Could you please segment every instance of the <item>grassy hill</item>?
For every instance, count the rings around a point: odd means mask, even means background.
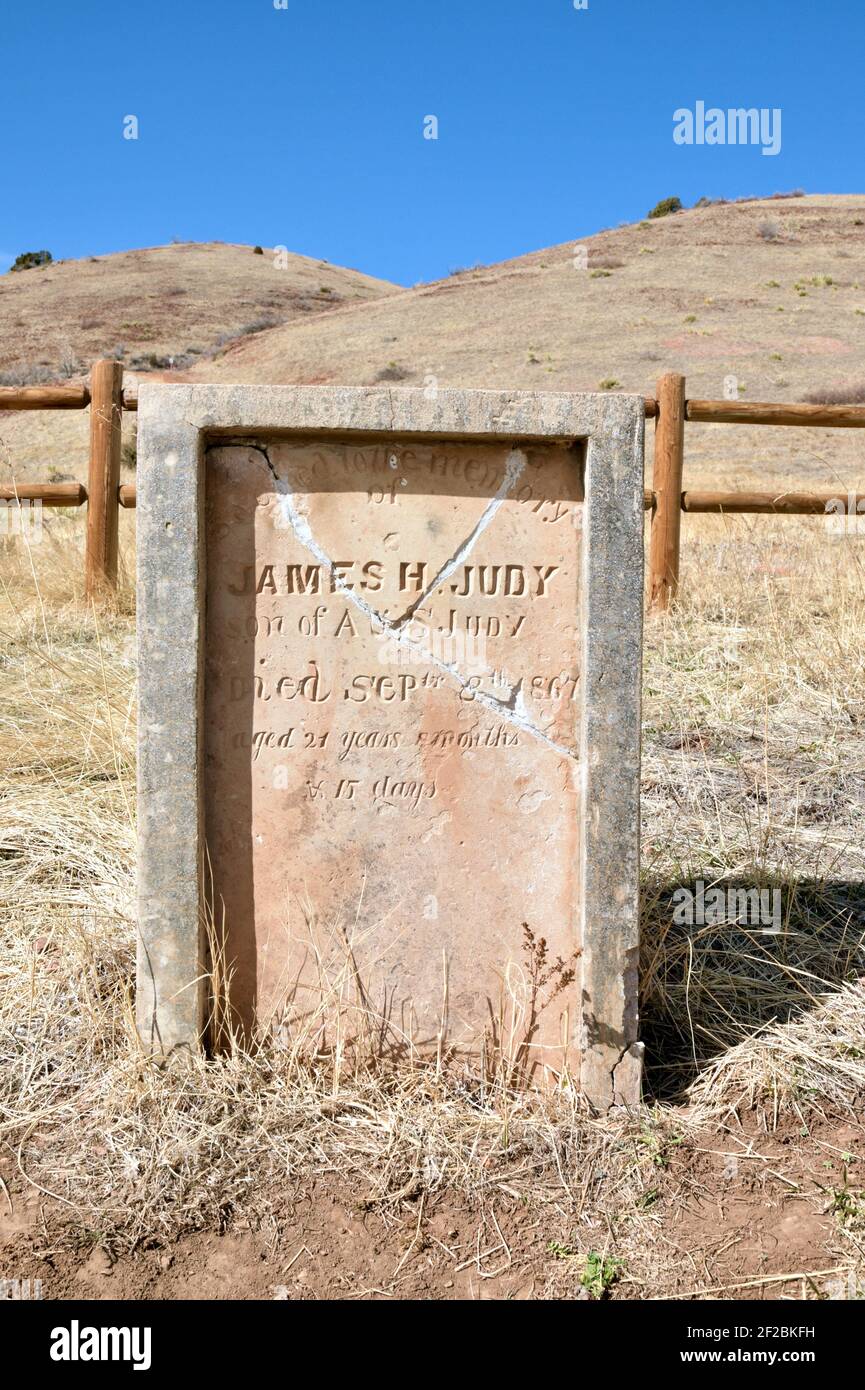
[[[180,245],[62,264],[0,278],[0,370],[23,381],[120,349],[133,378],[153,374],[167,380],[424,385],[651,392],[661,371],[682,370],[691,396],[721,398],[732,375],[742,400],[801,400],[830,391],[855,398],[865,385],[865,197],[822,195],[715,204],[625,226],[494,265],[457,272],[444,280],[405,289],[303,257],[288,257],[288,269],[276,269],[272,252],[257,257],[248,246]],[[808,479],[821,486],[862,484],[856,433],[697,427],[688,432],[688,481],[729,486]],[[0,470],[22,477],[83,477],[87,453],[86,417],[56,414],[0,417]]]
[[[0,276],[0,385],[13,385],[81,379],[100,355],[121,357],[131,375],[180,373],[197,361],[207,370],[216,355],[237,339],[332,311],[335,306],[365,302],[398,291],[398,287],[351,270],[307,257],[268,250],[259,255],[249,246],[208,243],[171,245],[59,263]],[[87,464],[87,413],[39,413],[24,416],[0,415],[0,471],[23,477],[83,476]]]
[[[249,340],[239,340],[213,363],[197,366],[193,375],[223,380],[285,382],[311,380],[361,384],[386,379],[419,386],[430,373],[443,385],[589,391],[616,381],[618,390],[649,392],[660,369],[686,371],[696,395],[719,397],[727,374],[739,377],[744,398],[798,399],[815,385],[865,379],[860,367],[865,344],[865,197],[805,197],[711,206],[612,230],[495,265],[460,272],[445,280],[308,321],[293,321]],[[580,269],[579,245],[587,248],[587,268]]]
[[[691,397],[722,398],[727,378],[735,375],[742,400],[800,401],[826,391],[856,397],[865,385],[865,196],[814,196],[714,205],[618,228],[492,266],[479,267],[393,296],[240,340],[213,362],[195,367],[193,378],[231,381],[372,383],[381,380],[414,387],[433,377],[440,385],[561,390],[615,389],[650,394],[661,371],[685,372]],[[717,486],[778,485],[791,478],[824,486],[863,484],[859,433],[694,426],[688,432],[688,480]]]
[[[208,357],[239,336],[304,319],[340,304],[362,302],[393,292],[397,287],[353,271],[298,255],[265,251],[257,255],[250,246],[207,243],[179,244],[135,250],[77,261],[64,261],[0,276],[0,382],[11,385],[76,376],[100,356],[121,356],[132,370],[179,368]]]

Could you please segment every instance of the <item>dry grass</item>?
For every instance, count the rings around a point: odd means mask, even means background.
[[[819,521],[760,518],[757,526],[686,520],[682,604],[677,616],[648,628],[645,677],[644,810],[643,853],[645,892],[643,1015],[663,1094],[677,1095],[718,1056],[764,1028],[819,1014],[819,998],[861,971],[865,924],[865,675],[859,635],[865,615],[865,538],[829,539]],[[780,889],[785,930],[779,938],[705,927],[696,933],[671,924],[671,890],[701,878],[708,884],[756,885]],[[712,1075],[730,1085],[730,1071],[722,1066]],[[698,1094],[708,1096],[705,1076]]]
[[[128,584],[114,613],[90,614],[80,600],[80,522],[55,514],[31,555],[6,543],[0,570],[0,935],[0,1150],[6,1168],[72,1212],[69,1240],[97,1241],[113,1252],[227,1223],[238,1213],[264,1220],[278,1181],[323,1171],[344,1175],[361,1203],[397,1207],[407,1192],[456,1190],[480,1197],[502,1185],[529,1203],[565,1206],[590,1249],[599,1223],[610,1229],[645,1288],[662,1288],[675,1259],[655,1236],[646,1208],[669,1135],[723,1127],[730,1114],[755,1110],[768,1132],[790,1116],[853,1115],[865,1094],[865,992],[861,986],[865,799],[865,687],[861,641],[865,612],[861,541],[815,540],[816,522],[761,519],[759,534],[712,519],[687,522],[684,601],[675,617],[649,625],[646,650],[643,1012],[654,1100],[640,1115],[593,1119],[571,1090],[542,1098],[457,1066],[422,1065],[410,1056],[398,1069],[382,1070],[371,1052],[338,1055],[314,1066],[304,1045],[281,1051],[267,1048],[159,1069],[142,1058],[131,1019],[134,941],[134,673]],[[787,930],[779,937],[674,927],[669,902],[674,887],[700,878],[782,886]],[[856,1267],[859,1247],[844,1246],[843,1260]]]

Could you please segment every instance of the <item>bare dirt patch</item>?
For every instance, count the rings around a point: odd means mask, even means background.
[[[543,1203],[509,1193],[506,1183],[475,1199],[448,1191],[431,1196],[421,1190],[385,1201],[332,1175],[288,1180],[256,1194],[264,1216],[227,1215],[224,1224],[166,1241],[143,1239],[131,1250],[114,1250],[94,1232],[85,1232],[56,1204],[15,1183],[10,1190],[14,1213],[0,1220],[0,1277],[42,1280],[43,1297],[55,1299],[245,1299],[256,1300],[589,1298],[584,1255],[594,1248],[615,1266],[605,1299],[716,1298],[754,1299],[846,1297],[854,1286],[850,1253],[837,1212],[838,1194],[865,1180],[859,1124],[818,1121],[806,1135],[794,1120],[770,1134],[754,1114],[743,1125],[679,1132],[670,1129],[653,1152],[645,1131],[634,1131],[635,1159],[645,1167],[644,1191],[630,1211],[610,1212],[600,1229],[563,1193]]]

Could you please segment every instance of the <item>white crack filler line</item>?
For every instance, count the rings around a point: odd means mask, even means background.
[[[455,553],[441,568],[427,587],[394,623],[400,625],[409,619],[434,591],[449,578],[468,556],[480,535],[487,529],[510,492],[525,470],[527,459],[522,451],[516,449],[509,451],[502,482],[495,495],[489,502],[475,527]]]
[[[335,590],[339,592],[373,623],[377,623],[400,645],[424,656],[425,660],[453,678],[462,690],[469,690],[469,682],[454,664],[441,659],[428,650],[422,642],[412,638],[402,625],[429,593],[444,581],[467,556],[480,535],[491,522],[514,484],[522,474],[527,462],[525,454],[519,450],[509,451],[503,482],[470,535],[450,560],[444,565],[421,597],[399,620],[385,618],[343,580],[313,534],[307,518],[299,512],[287,482],[279,477],[264,446],[252,445],[263,456],[274,481],[282,520],[288,524],[301,544],[326,568]],[[472,699],[565,758],[573,761],[575,754],[534,726],[526,714],[521,678],[511,691],[508,701],[502,701],[472,686]]]

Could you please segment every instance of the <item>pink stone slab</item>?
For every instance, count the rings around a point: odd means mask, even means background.
[[[313,1020],[350,1032],[360,1011],[379,1029],[386,1020],[394,1043],[489,1051],[503,1042],[562,1067],[578,1014],[581,671],[580,656],[583,467],[580,447],[553,445],[514,451],[502,444],[302,443],[270,438],[258,447],[212,448],[207,464],[206,829],[219,921],[225,921],[233,1005],[247,1029],[256,1017],[288,1038]],[[534,985],[526,926],[564,966],[542,989]]]

